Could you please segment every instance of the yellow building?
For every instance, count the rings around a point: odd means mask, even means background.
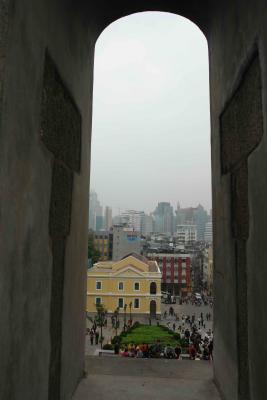
[[[98,262],[87,272],[87,312],[92,313],[96,312],[96,304],[103,304],[109,313],[113,313],[118,306],[122,313],[126,304],[128,314],[131,308],[132,315],[140,314],[145,315],[149,315],[153,318],[161,315],[161,273],[156,261],[149,261],[144,257],[133,253],[116,262],[112,261]]]

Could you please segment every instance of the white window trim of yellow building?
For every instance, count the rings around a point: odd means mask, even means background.
[[[135,280],[133,287],[134,291],[140,291],[140,282],[136,281]],[[139,286],[139,288],[137,289],[135,289],[135,284],[138,284]]]
[[[102,281],[96,281],[96,290],[98,291],[102,290]],[[97,285],[99,283],[100,283],[100,287],[98,290]]]
[[[122,270],[120,270],[114,273],[110,272],[106,275],[102,275],[98,273],[92,273],[89,269],[88,274],[88,276],[96,278],[107,279],[110,277],[114,277],[118,278],[123,277],[125,272],[127,272],[127,278],[131,277],[137,279],[145,279],[149,278],[151,280],[159,278],[161,276],[161,272],[159,273],[143,272],[141,272],[131,267],[129,267]],[[133,275],[128,275],[129,271],[133,273]]]
[[[102,297],[96,296],[98,297],[95,297],[95,305],[97,305],[97,301],[96,300],[99,299],[100,299],[100,303],[99,303],[101,306],[102,302]]]
[[[124,291],[124,283],[125,282],[121,281],[119,282],[118,283],[118,291],[120,292]],[[123,287],[121,290],[119,287],[121,283],[123,286]]]
[[[136,309],[140,309],[140,299],[139,298],[135,298],[133,303],[134,307],[132,308]],[[139,300],[138,301],[139,306],[137,307],[135,307],[135,300]]]
[[[124,307],[125,301],[124,303],[124,298],[120,297],[118,299],[118,304],[117,302],[118,306],[119,309],[123,309]],[[121,308],[119,305],[119,300],[122,299],[123,301],[123,305]]]
[[[139,297],[156,298],[161,298],[161,293],[154,294],[146,293],[140,293],[139,291],[138,296]],[[106,296],[121,297],[122,295],[122,293],[112,292],[109,292],[105,293],[101,293],[101,296]],[[123,297],[132,297],[137,293],[123,293]],[[100,294],[96,292],[90,292],[92,293],[87,292],[87,296],[97,296]]]

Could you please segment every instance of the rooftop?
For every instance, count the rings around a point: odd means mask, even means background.
[[[141,255],[134,252],[123,257],[121,260],[117,261],[101,261],[97,263],[91,268],[89,272],[103,272],[112,273],[116,268],[116,267],[120,262],[129,258],[129,265],[133,266],[134,260],[133,262],[132,258],[136,259],[139,263],[140,265],[140,262],[148,266],[148,272],[159,272],[160,274],[160,270],[158,265],[156,261],[149,260],[145,257]],[[125,268],[125,265],[122,267]]]

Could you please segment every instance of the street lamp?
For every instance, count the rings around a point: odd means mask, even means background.
[[[124,333],[126,329],[126,314],[127,304],[125,304],[124,307]]]
[[[116,337],[117,335],[118,322],[119,308],[118,306],[114,312],[115,320],[115,327]]]
[[[131,312],[132,306],[132,302],[129,303],[130,315],[130,325],[132,325],[132,317]]]

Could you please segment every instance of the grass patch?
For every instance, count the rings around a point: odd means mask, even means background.
[[[160,326],[140,325],[132,330],[124,336],[121,337],[121,345],[127,345],[131,343],[137,344],[141,344],[143,343],[151,345],[157,342],[157,340],[160,340],[161,344],[165,345],[170,344],[168,345],[175,346],[180,341],[174,338],[174,334],[169,331],[164,329]]]

